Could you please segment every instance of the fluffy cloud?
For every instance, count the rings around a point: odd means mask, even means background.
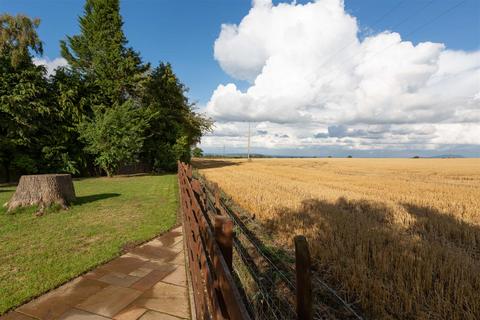
[[[401,38],[401,34],[387,31],[362,39],[358,39],[359,29],[356,19],[345,11],[343,0],[320,0],[306,4],[282,3],[274,6],[270,0],[255,0],[250,11],[238,25],[222,25],[221,32],[214,45],[214,56],[225,72],[237,79],[250,81],[250,86],[244,93],[232,83],[218,85],[205,110],[225,127],[239,131],[239,137],[245,134],[243,121],[257,122],[257,132],[266,131],[255,142],[262,147],[302,147],[308,145],[340,144],[348,140],[352,146],[371,145],[429,145],[446,143],[469,144],[480,144],[480,51],[468,52],[448,50],[442,43],[425,42],[416,44]]]
[[[47,70],[47,74],[50,75],[54,74],[55,70],[59,67],[67,66],[68,62],[63,58],[56,58],[52,60],[51,61],[48,57],[46,58],[40,58],[34,57],[32,62],[36,65],[43,65],[45,66]]]

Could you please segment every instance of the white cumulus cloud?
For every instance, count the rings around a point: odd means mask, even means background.
[[[206,112],[218,121],[234,126],[244,121],[254,121],[259,127],[267,125],[272,127],[256,141],[258,146],[265,147],[318,145],[350,141],[351,145],[413,145],[427,145],[447,143],[468,144],[480,144],[480,51],[468,52],[451,50],[441,43],[425,42],[414,44],[395,32],[386,31],[360,39],[357,19],[346,12],[342,0],[319,0],[305,4],[289,3],[272,4],[271,0],[254,0],[251,9],[238,25],[224,24],[214,46],[214,56],[224,71],[236,79],[249,81],[249,88],[242,92],[234,83],[219,85],[208,102]]]
[[[34,57],[32,62],[36,65],[43,65],[46,67],[47,71],[47,75],[51,75],[55,73],[55,69],[59,67],[67,66],[69,64],[68,63],[65,59],[60,57],[55,59],[51,60],[47,57],[48,58],[40,58]]]

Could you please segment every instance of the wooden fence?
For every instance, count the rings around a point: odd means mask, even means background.
[[[210,229],[206,215],[206,200],[199,181],[192,178],[191,167],[179,162],[178,169],[178,177],[179,181],[187,250],[190,274],[192,281],[195,309],[197,319],[231,319],[246,320],[251,319],[249,315],[231,273],[232,265],[232,245],[233,227],[232,222],[224,217],[216,217],[215,222],[215,230]]]
[[[232,246],[234,237],[233,222],[226,215],[222,215],[219,209],[213,222],[209,219],[207,201],[207,193],[204,186],[196,179],[192,177],[192,169],[190,165],[178,162],[178,174],[184,225],[190,277],[192,282],[196,319],[219,319],[248,320],[252,318],[248,312],[241,294],[232,274]],[[296,260],[296,304],[297,320],[312,320],[312,290],[310,276],[310,257],[307,243],[304,237],[300,236],[295,238]]]

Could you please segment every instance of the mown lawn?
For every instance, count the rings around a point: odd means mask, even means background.
[[[78,201],[67,211],[51,211],[40,217],[34,216],[34,208],[19,210],[13,214],[7,214],[4,208],[0,206],[0,314],[49,290],[86,271],[119,255],[125,246],[145,241],[169,229],[175,224],[178,201],[178,188],[175,174],[174,175],[148,176],[85,179],[74,182]],[[0,204],[4,204],[14,192],[14,187],[0,187]]]

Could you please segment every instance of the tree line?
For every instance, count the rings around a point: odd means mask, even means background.
[[[53,75],[48,75],[45,66],[33,64],[33,54],[39,55],[43,53],[42,43],[36,31],[41,21],[22,15],[0,14],[0,153],[1,171],[8,182],[15,175],[36,173],[65,172],[80,176],[105,174],[113,176],[121,166],[140,162],[150,170],[158,172],[176,170],[176,160],[190,161],[191,149],[212,126],[212,121],[196,111],[194,106],[186,96],[187,89],[176,76],[170,64],[161,62],[155,67],[143,61],[139,53],[129,46],[122,28],[123,24],[118,0],[86,0],[83,15],[79,17],[80,34],[68,36],[60,44],[62,57],[67,60],[69,66],[57,68]]]

